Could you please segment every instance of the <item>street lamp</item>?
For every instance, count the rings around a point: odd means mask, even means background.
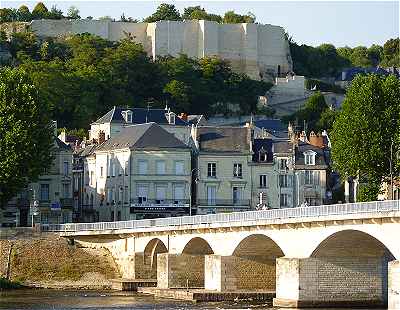
[[[193,173],[194,171],[198,171],[198,175],[200,172],[201,171],[197,168],[193,168],[191,171],[190,175],[191,179],[190,187],[189,192],[189,214],[191,217],[192,213],[192,189]],[[197,178],[197,174],[196,176],[195,180],[196,184],[198,180]]]
[[[38,210],[39,205],[39,201],[36,198],[36,193],[35,189],[31,189],[29,190],[33,192],[33,196],[30,205],[30,209],[32,220],[32,228],[34,228],[34,216],[37,216],[39,213],[39,208]]]

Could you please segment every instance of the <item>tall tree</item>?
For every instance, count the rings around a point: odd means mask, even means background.
[[[18,9],[17,13],[18,15],[18,20],[21,21],[28,22],[32,20],[32,16],[30,10],[29,12],[29,8],[25,5],[21,5]]]
[[[80,19],[79,10],[74,6],[70,6],[72,7],[69,7],[68,11],[67,16],[69,19]]]
[[[389,176],[390,154],[391,145],[393,142],[395,154],[400,148],[399,134],[400,130],[400,88],[400,81],[392,75],[382,78],[375,75],[356,76],[347,92],[346,98],[342,105],[342,109],[334,123],[331,135],[332,145],[332,155],[335,167],[344,178],[351,176],[358,176],[365,185],[359,198],[363,200],[376,200],[381,182]],[[400,171],[396,169],[396,176]]]
[[[48,10],[46,6],[41,2],[38,2],[32,11],[32,15],[33,19],[43,19],[47,17],[48,15]]]
[[[42,99],[37,90],[25,72],[19,69],[13,69],[8,68],[0,70],[0,126],[1,130],[0,135],[0,207],[4,207],[6,202],[13,197],[21,190],[28,185],[29,182],[33,181],[48,168],[52,161],[52,150],[54,139],[52,126],[48,117],[47,105]]]
[[[161,3],[158,7],[156,11],[150,16],[144,19],[144,22],[148,22],[149,23],[158,21],[163,20],[179,21],[182,20],[182,19],[179,12],[176,8],[175,5],[171,4]]]

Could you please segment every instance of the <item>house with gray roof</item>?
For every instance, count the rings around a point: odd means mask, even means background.
[[[186,215],[190,213],[189,209],[191,193],[191,148],[172,134],[159,125],[153,122],[126,126],[122,128],[121,132],[100,144],[86,157],[85,194],[85,204],[94,207],[100,221],[107,221],[139,219]]]
[[[91,128],[89,132],[89,140],[100,144],[120,133],[125,127],[137,124],[143,124],[152,122],[156,123],[169,132],[173,134],[184,143],[189,144],[190,134],[190,124],[178,116],[167,107],[164,109],[140,108],[127,108],[114,106],[112,109],[91,124]]]
[[[251,173],[248,164],[252,157],[252,151],[251,130],[247,127],[207,127],[198,127],[195,132],[195,143],[197,147],[196,168],[196,201],[198,214],[203,214],[240,211],[249,210],[251,207]]]

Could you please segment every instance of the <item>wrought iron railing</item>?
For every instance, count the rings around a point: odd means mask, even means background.
[[[231,199],[198,199],[197,201],[197,205],[200,206],[246,206],[250,206],[250,200],[248,199],[235,200]]]
[[[157,227],[164,227],[190,225],[228,223],[239,223],[242,225],[250,224],[258,221],[264,221],[282,219],[317,217],[336,216],[343,216],[352,214],[383,213],[400,211],[400,200],[395,200],[391,201],[381,201],[358,203],[341,204],[301,207],[296,208],[274,209],[266,210],[215,214],[177,217],[111,222],[81,223],[75,223],[55,225],[49,225],[47,229],[51,231],[70,232],[95,231],[130,229],[139,229]]]

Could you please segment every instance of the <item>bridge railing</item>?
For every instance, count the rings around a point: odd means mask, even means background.
[[[358,203],[313,206],[293,208],[263,210],[242,212],[224,213],[215,214],[164,218],[137,220],[110,222],[82,223],[59,224],[49,225],[46,227],[50,231],[73,232],[99,230],[100,231],[111,230],[134,229],[189,225],[247,222],[265,220],[277,220],[295,218],[301,218],[342,215],[372,213],[400,211],[400,200],[393,200],[391,201],[381,201]]]

